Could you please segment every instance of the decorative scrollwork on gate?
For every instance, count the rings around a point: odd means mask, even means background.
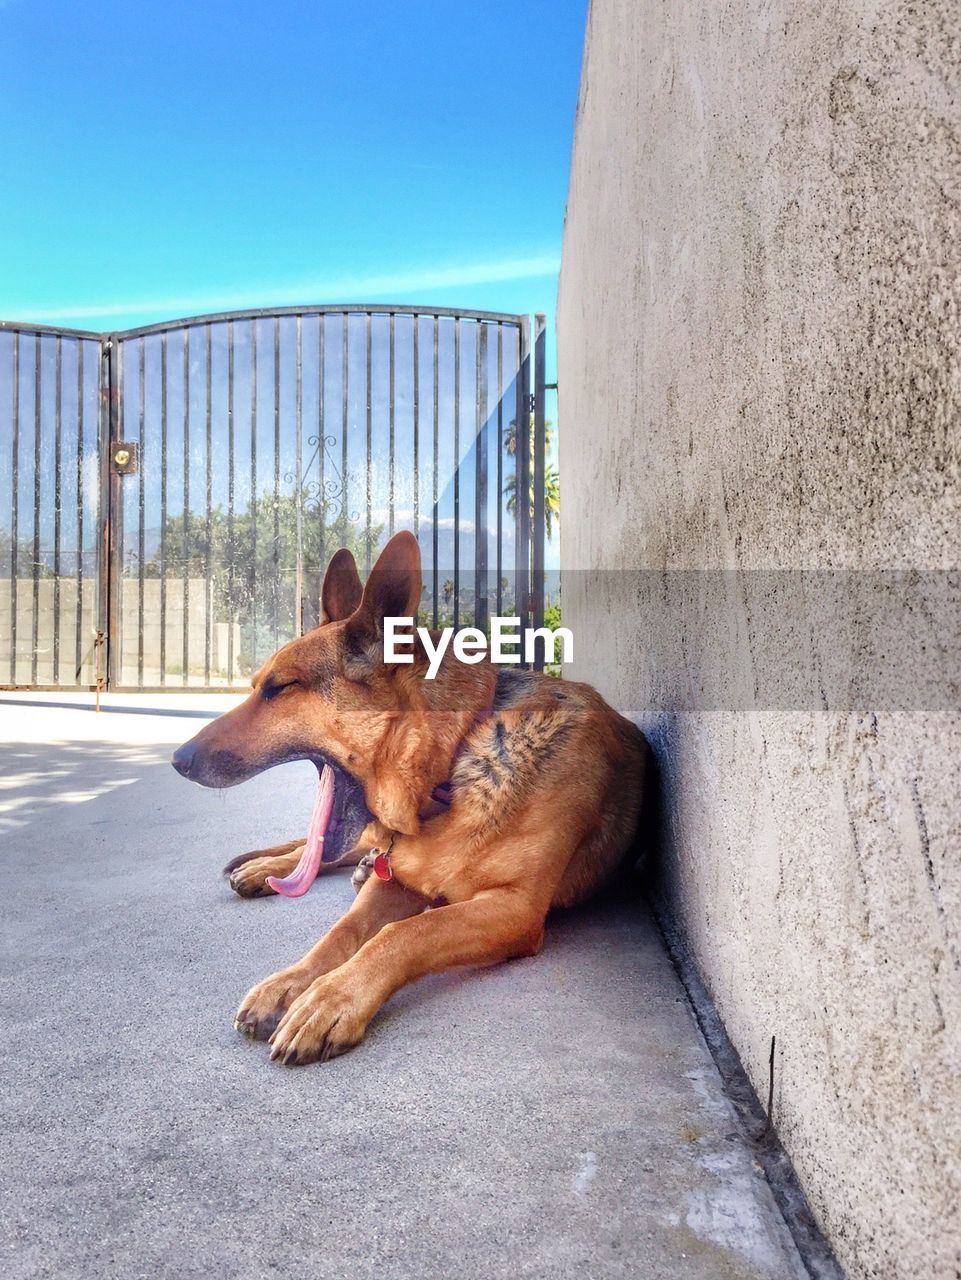
[[[338,466],[333,453],[338,440],[334,435],[308,435],[307,444],[312,451],[304,465],[300,480],[300,489],[303,495],[302,507],[305,512],[321,514],[327,524],[342,521],[358,522],[360,518],[360,511],[348,512],[348,489],[347,480]],[[310,471],[320,454],[323,447],[324,466],[323,471],[324,479],[309,479]],[[296,485],[296,474],[291,471],[284,474],[285,484]]]

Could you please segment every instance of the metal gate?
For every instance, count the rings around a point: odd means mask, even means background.
[[[434,309],[328,306],[214,315],[107,335],[0,324],[0,685],[38,688],[207,689],[245,686],[256,667],[282,643],[317,624],[323,568],[337,546],[350,546],[364,574],[391,533],[408,528],[420,542],[426,580],[420,616],[431,625],[486,626],[491,612],[542,624],[544,595],[544,318],[536,316],[532,348],[528,317]]]

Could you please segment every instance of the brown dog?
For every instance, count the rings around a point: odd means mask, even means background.
[[[648,749],[643,735],[588,686],[489,664],[465,665],[448,651],[436,680],[426,681],[427,655],[415,644],[412,666],[383,662],[383,618],[415,615],[421,596],[420,551],[412,535],[400,532],[385,547],[362,593],[352,559],[339,552],[324,582],[325,625],[283,647],[254,677],[252,693],[242,705],[213,722],[173,755],[175,769],[205,786],[229,787],[286,760],[312,759],[334,779],[334,798],[322,856],[329,865],[360,857],[367,841],[379,845],[378,874],[369,877],[349,910],[305,957],[253,987],[237,1010],[236,1027],[255,1038],[270,1038],[273,1058],[289,1064],[325,1060],[357,1045],[378,1008],[400,987],[428,973],[463,965],[484,965],[539,951],[548,909],[580,902],[612,877],[631,846],[639,817]],[[287,861],[276,868],[284,875],[295,855],[289,846],[271,852]]]

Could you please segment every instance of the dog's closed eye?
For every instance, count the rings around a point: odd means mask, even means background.
[[[273,677],[262,683],[260,690],[261,696],[264,701],[269,701],[285,691],[298,685],[299,681],[293,678]]]

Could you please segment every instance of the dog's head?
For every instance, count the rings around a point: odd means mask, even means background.
[[[174,753],[172,766],[186,778],[214,789],[232,786],[278,764],[305,759],[332,766],[336,774],[338,846],[348,849],[373,814],[390,829],[412,834],[419,828],[419,815],[437,782],[444,777],[462,731],[463,713],[437,714],[424,705],[423,681],[411,666],[383,663],[383,623],[386,616],[415,616],[421,596],[420,552],[415,537],[404,531],[394,536],[384,549],[363,588],[351,552],[342,549],[332,558],[323,584],[323,621],[320,627],[282,647],[254,676],[252,692],[240,706],[216,719]]]

